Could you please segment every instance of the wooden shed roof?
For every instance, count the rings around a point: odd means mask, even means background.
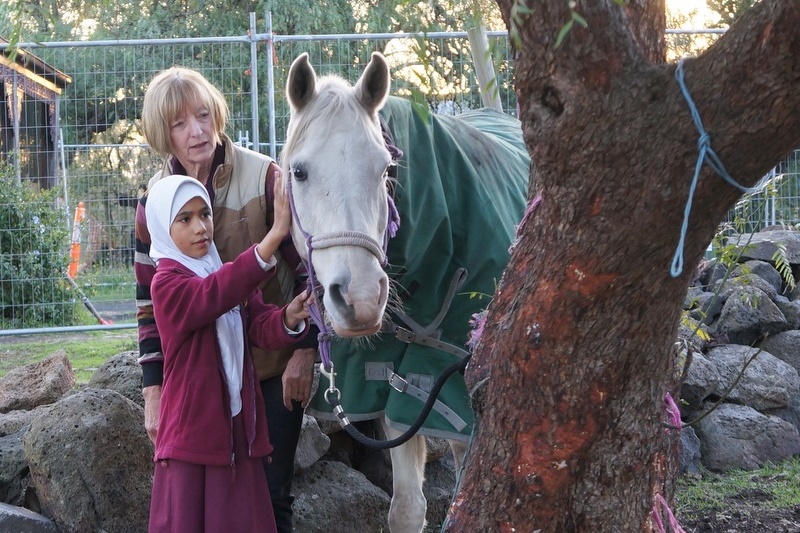
[[[60,71],[30,52],[22,49],[17,49],[15,54],[11,48],[5,47],[0,50],[0,64],[12,69],[35,83],[42,85],[58,93],[68,84],[72,82],[72,78],[66,74]],[[7,44],[10,42],[0,36],[0,45]]]

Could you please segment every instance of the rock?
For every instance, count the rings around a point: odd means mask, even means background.
[[[701,442],[702,464],[711,471],[723,471],[731,469],[757,469],[769,462],[781,461],[800,453],[800,434],[793,425],[777,417],[762,414],[750,407],[723,403],[701,420],[696,427]]]
[[[800,264],[800,232],[789,230],[773,230],[747,234],[742,234],[729,242],[736,246],[741,253],[741,259],[745,261],[751,259],[755,259],[767,262],[772,262],[772,258],[777,250],[776,242],[782,244],[785,248],[788,261],[792,264]]]
[[[792,424],[800,431],[800,391],[799,391],[793,395],[788,405],[783,407],[764,411],[764,414],[776,416]]]
[[[295,456],[295,472],[308,468],[320,459],[327,451],[330,446],[331,439],[322,432],[315,418],[304,414],[301,432],[297,449]]]
[[[22,440],[25,430],[21,430],[17,433],[0,437],[0,501],[7,503],[15,503],[21,501],[22,491],[23,493],[22,481],[28,474],[28,467],[23,449]]]
[[[783,280],[780,274],[773,265],[765,261],[757,260],[750,260],[737,266],[731,273],[731,278],[742,276],[755,275],[768,283],[771,287],[771,291],[767,291],[771,297],[781,292]]]
[[[72,532],[112,531],[116,533],[139,532],[147,531],[152,472],[153,448],[143,429],[144,419],[143,409],[117,392],[103,389],[87,389],[63,399],[35,417],[23,439],[25,452],[44,515],[53,518],[61,530]]]
[[[797,300],[791,301],[784,296],[778,295],[773,300],[776,305],[784,316],[786,320],[786,327],[790,330],[797,330],[800,326],[800,301]]]
[[[719,380],[716,395],[721,397],[732,387],[737,378],[738,382],[728,394],[727,401],[749,406],[757,410],[787,406],[791,398],[800,388],[800,377],[793,367],[765,351],[747,346],[727,345],[711,349],[707,355],[719,372]],[[750,361],[741,378],[738,378],[748,361]]]
[[[46,406],[41,406],[30,410],[16,410],[5,413],[0,413],[0,436],[3,436],[16,433],[29,425],[30,421],[35,417],[40,410],[46,408]]]
[[[445,439],[433,437],[429,437],[425,437],[427,453],[426,461],[431,462],[436,461],[445,456],[451,456],[452,454],[449,442]]]
[[[339,531],[362,532],[388,531],[387,518],[390,500],[388,495],[368,481],[364,475],[337,461],[321,460],[308,469],[295,476],[293,483],[293,491],[295,495],[293,525],[295,531],[306,533],[328,533],[334,527]]]
[[[761,345],[761,348],[766,351],[785,362],[800,372],[800,331],[796,330],[791,330],[778,333],[770,336],[765,339]]]
[[[0,380],[0,413],[4,413],[14,410],[30,410],[38,406],[54,403],[76,384],[75,376],[65,350],[59,350],[40,362],[27,365],[10,371]]]
[[[701,464],[701,442],[693,428],[689,426],[682,429],[680,442],[681,454],[679,473],[684,474],[697,475],[701,474],[700,466]]]
[[[711,328],[713,334],[719,336],[726,336],[732,344],[752,345],[761,339],[764,334],[773,334],[786,330],[786,319],[779,309],[766,293],[755,287],[741,287],[735,290],[730,291],[718,319]]]
[[[426,517],[428,524],[438,525],[443,522],[451,503],[456,482],[456,475],[453,455],[449,451],[448,444],[448,452],[437,459],[426,463],[425,472],[425,482],[423,486],[423,493],[428,503]]]
[[[59,529],[54,522],[42,516],[27,509],[6,504],[0,502],[0,531],[18,533],[59,533]]]
[[[92,376],[89,381],[89,387],[100,389],[107,389],[116,391],[135,403],[144,408],[144,402],[141,383],[142,375],[141,367],[138,362],[138,352],[131,351],[118,354],[107,360]]]
[[[682,413],[687,413],[696,410],[708,396],[715,392],[719,387],[719,372],[715,365],[708,359],[700,353],[693,353],[691,363],[685,380],[681,389],[681,399],[683,400],[679,405]]]

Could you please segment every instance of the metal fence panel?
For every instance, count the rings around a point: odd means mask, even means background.
[[[384,52],[393,68],[393,94],[429,101],[433,112],[456,113],[481,106],[466,33],[415,35],[375,34],[370,35],[284,36],[255,32],[251,15],[251,34],[237,37],[97,42],[23,43],[21,48],[46,66],[71,78],[56,103],[57,121],[51,144],[44,143],[40,151],[55,158],[55,171],[21,167],[15,153],[0,143],[3,158],[14,165],[20,183],[31,183],[36,176],[48,176],[44,187],[58,190],[57,209],[66,234],[61,251],[65,257],[80,244],[74,290],[67,302],[62,294],[39,298],[3,292],[0,335],[51,327],[53,331],[82,324],[88,329],[97,329],[97,319],[89,310],[96,310],[103,319],[113,318],[121,305],[125,321],[132,327],[134,310],[133,229],[136,200],[161,163],[144,142],[138,124],[144,92],[151,78],[164,69],[177,64],[197,69],[223,92],[231,111],[227,132],[235,142],[274,156],[282,146],[289,113],[282,91],[292,59],[307,51],[319,74],[336,74],[354,82],[375,50]],[[497,87],[507,112],[516,113],[510,54],[504,33],[490,33],[489,38],[498,76]],[[50,120],[29,94],[21,99],[33,106],[23,114],[40,138]],[[32,319],[24,310],[57,304],[71,310],[44,322]],[[71,287],[67,266],[50,281],[53,285]],[[11,263],[28,250],[3,250],[0,239],[0,250]],[[0,278],[0,288],[19,284],[13,275]],[[79,203],[86,214],[73,232]],[[34,150],[28,150],[28,160],[34,161]]]
[[[384,53],[392,67],[392,94],[428,102],[433,112],[453,114],[482,106],[466,33],[287,36],[273,34],[268,22],[265,34],[255,31],[255,18],[251,14],[249,35],[215,38],[25,44],[27,78],[14,70],[7,54],[0,55],[1,94],[8,109],[22,103],[17,121],[5,114],[0,142],[0,161],[12,164],[12,183],[32,183],[58,192],[53,204],[63,241],[56,253],[63,257],[64,271],[34,280],[30,287],[54,287],[36,294],[20,292],[20,272],[12,272],[23,259],[32,260],[31,244],[21,245],[10,218],[0,218],[0,335],[40,331],[134,327],[133,226],[136,200],[161,163],[145,144],[138,125],[144,91],[152,77],[169,66],[182,65],[198,69],[223,92],[231,111],[227,133],[238,143],[275,156],[283,144],[289,112],[282,92],[291,61],[305,51],[319,74],[336,74],[355,82],[375,49]],[[800,223],[797,152],[775,169],[770,192],[755,196],[732,211],[732,218],[748,219],[749,229],[780,222]],[[497,77],[496,89],[506,113],[516,115],[512,54],[505,32],[489,32],[488,39]],[[692,53],[693,44],[684,31],[667,35],[677,55]],[[77,243],[80,247],[74,286],[67,277],[69,258]],[[39,102],[35,86],[19,88],[16,80],[40,82],[51,99]],[[49,321],[30,311],[38,306],[62,309]],[[76,231],[72,231],[79,202],[86,211]],[[17,206],[0,204],[0,214],[20,211]],[[70,79],[56,99],[56,81]],[[90,310],[95,309],[107,325],[100,325]],[[715,31],[701,36],[713,41]]]

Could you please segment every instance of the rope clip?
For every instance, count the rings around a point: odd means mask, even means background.
[[[337,402],[340,400],[341,396],[339,389],[335,386],[335,373],[332,361],[330,365],[330,370],[326,369],[324,364],[320,364],[320,373],[324,376],[329,380],[329,386],[325,393],[325,397],[326,401],[330,404],[332,403],[329,397],[335,397]]]

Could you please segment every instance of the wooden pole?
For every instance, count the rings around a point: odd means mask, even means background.
[[[478,79],[483,107],[493,108],[500,112],[504,112],[499,95],[499,91],[489,48],[488,40],[485,26],[481,25],[467,30],[468,38],[470,44],[472,57]]]

